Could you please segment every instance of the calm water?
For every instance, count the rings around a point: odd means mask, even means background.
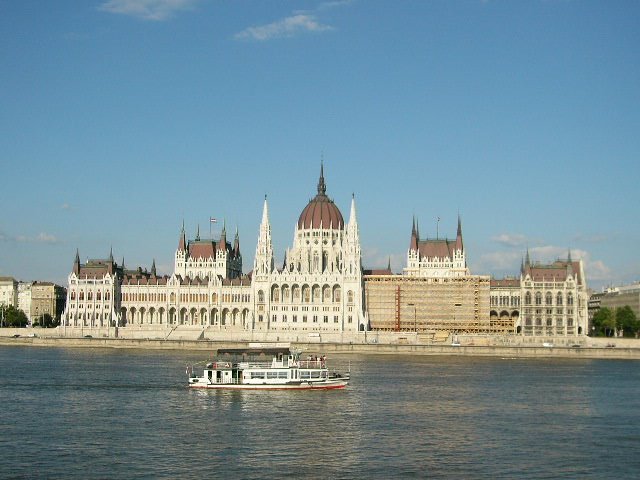
[[[615,361],[482,359],[381,356],[332,357],[333,365],[351,365],[353,382],[347,390],[319,392],[257,392],[189,391],[185,386],[185,364],[203,359],[202,353],[83,349],[0,347],[0,478],[29,477],[68,478],[267,478],[296,476],[302,478],[443,478],[638,478],[640,465],[640,362]]]

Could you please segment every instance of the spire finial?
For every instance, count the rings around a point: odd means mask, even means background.
[[[321,164],[320,177],[318,183],[318,195],[326,195],[326,186],[324,178],[323,169],[323,154],[321,157]]]

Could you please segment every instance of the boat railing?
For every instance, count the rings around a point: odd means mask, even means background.
[[[298,367],[300,368],[309,369],[313,369],[326,368],[326,364],[324,361],[320,360],[299,360],[298,363]]]

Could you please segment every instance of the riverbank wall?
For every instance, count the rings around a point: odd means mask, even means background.
[[[460,346],[442,342],[436,343],[419,335],[397,332],[360,332],[341,337],[338,342],[333,338],[321,336],[290,338],[284,334],[261,336],[226,334],[214,339],[205,338],[201,333],[195,338],[138,338],[130,332],[121,337],[122,329],[116,333],[113,328],[99,336],[86,334],[82,336],[68,331],[65,337],[59,329],[20,329],[2,328],[0,332],[0,346],[19,346],[81,348],[115,348],[201,351],[212,352],[225,348],[237,348],[266,347],[286,343],[305,352],[345,354],[418,355],[463,356],[514,358],[546,358],[623,359],[640,360],[640,340],[580,337],[555,339],[513,336],[467,336],[456,338]]]

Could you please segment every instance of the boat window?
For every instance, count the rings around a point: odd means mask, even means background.
[[[300,371],[300,378],[303,379],[309,379],[310,377],[310,371]]]
[[[251,379],[264,379],[265,377],[265,372],[251,372]]]
[[[267,379],[274,379],[278,378],[278,372],[274,372],[270,371],[268,372],[267,373]]]
[[[320,378],[320,371],[312,371],[311,374],[311,378]]]
[[[327,371],[322,371],[322,375],[321,373],[322,378],[326,378],[327,376]]]
[[[287,379],[287,371],[280,371],[282,372],[278,372],[278,378],[283,379]]]

